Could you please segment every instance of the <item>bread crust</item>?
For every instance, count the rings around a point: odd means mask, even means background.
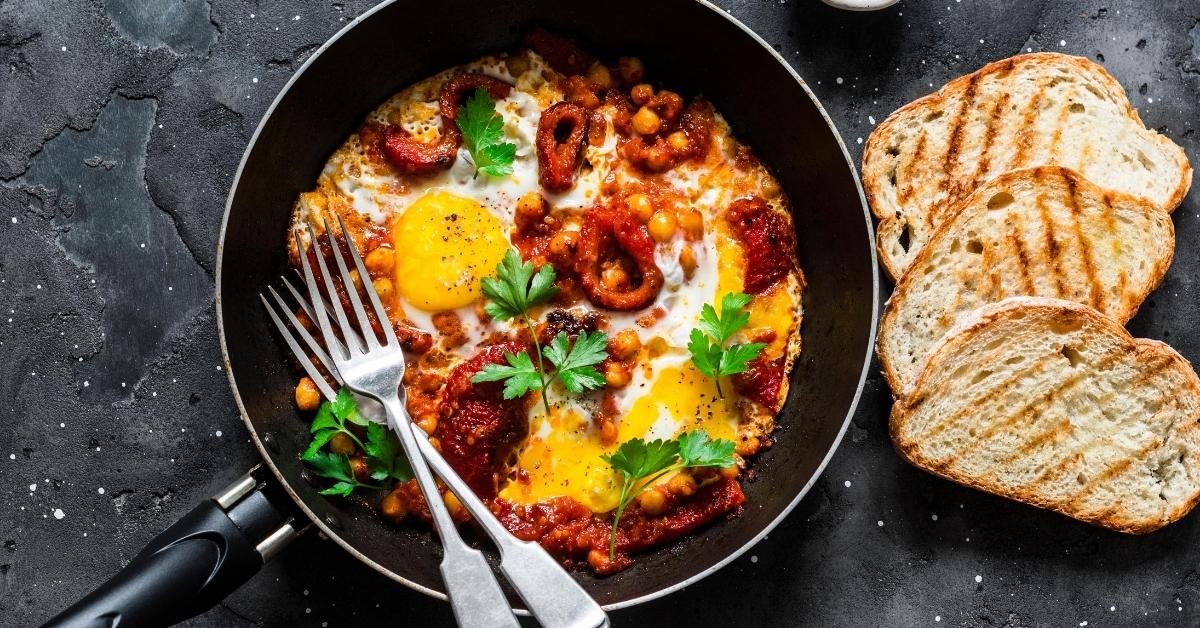
[[[955,232],[965,222],[979,214],[964,213],[974,208],[981,208],[985,213],[987,200],[991,195],[1025,182],[1035,185],[1065,185],[1072,188],[1079,196],[1098,195],[1111,207],[1117,206],[1141,208],[1152,220],[1159,210],[1145,199],[1121,192],[1103,190],[1073,170],[1059,166],[1040,166],[1032,168],[1007,172],[981,185],[951,211],[951,217],[938,226],[926,245],[911,262],[910,268],[922,268],[937,251],[940,239]],[[906,387],[893,361],[893,357],[887,346],[887,341],[894,336],[897,318],[903,308],[919,305],[908,303],[910,291],[917,278],[913,273],[904,273],[885,305],[876,340],[876,349],[882,372],[893,392],[893,397],[898,398],[907,394]],[[1150,259],[1152,266],[1146,274],[1150,279],[1122,299],[1118,309],[1104,313],[1123,324],[1134,316],[1147,296],[1160,285],[1173,259],[1174,247],[1174,229],[1171,220],[1163,218],[1162,225],[1168,238],[1158,243],[1157,255]],[[1027,265],[1031,272],[1053,267],[1038,256]],[[1100,286],[1107,291],[1112,286]]]
[[[1188,497],[1165,513],[1161,519],[1148,520],[1123,516],[1118,509],[1097,513],[1073,510],[1070,503],[1046,498],[1031,487],[1022,491],[1008,490],[987,479],[961,474],[924,456],[917,442],[904,436],[904,429],[913,412],[924,400],[927,386],[943,360],[960,352],[982,331],[1014,315],[1042,314],[1055,317],[1074,316],[1084,319],[1102,333],[1108,334],[1122,343],[1123,354],[1144,367],[1154,360],[1166,361],[1160,369],[1173,369],[1184,375],[1186,383],[1183,389],[1172,392],[1177,396],[1187,394],[1200,400],[1200,380],[1188,361],[1166,344],[1155,340],[1134,338],[1120,325],[1086,306],[1068,301],[1035,297],[1014,297],[979,309],[948,333],[935,348],[913,387],[913,394],[895,402],[889,420],[889,430],[895,448],[906,461],[935,475],[962,485],[992,493],[1068,516],[1092,524],[1124,533],[1141,534],[1152,532],[1183,517],[1200,501],[1200,485],[1194,485]],[[1192,433],[1200,429],[1200,416],[1184,425]]]
[[[864,192],[873,213],[879,221],[877,228],[877,252],[887,273],[894,280],[898,280],[907,266],[902,267],[889,250],[890,244],[901,241],[903,228],[912,221],[905,218],[904,213],[943,217],[975,185],[960,189],[962,181],[942,180],[938,184],[950,188],[944,200],[931,207],[891,207],[884,200],[883,183],[888,177],[887,143],[910,117],[919,111],[940,109],[943,104],[961,93],[971,92],[981,80],[999,74],[1006,74],[1030,65],[1046,66],[1046,70],[1066,68],[1076,73],[1096,78],[1110,99],[1121,104],[1125,115],[1144,129],[1140,116],[1130,103],[1123,88],[1104,67],[1086,58],[1046,52],[1038,52],[1019,55],[987,64],[976,72],[953,79],[937,91],[909,103],[896,110],[873,131],[863,148],[862,175]],[[1155,140],[1175,157],[1176,180],[1166,201],[1155,205],[1164,211],[1172,211],[1184,200],[1192,181],[1192,169],[1183,150],[1166,137],[1152,131]],[[947,162],[956,153],[961,140],[957,124],[949,140]],[[960,123],[968,107],[964,99],[957,114]]]

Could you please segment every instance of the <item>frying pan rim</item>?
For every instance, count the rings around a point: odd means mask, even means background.
[[[708,568],[668,587],[622,601],[601,605],[605,611],[624,609],[674,593],[714,573],[739,557],[765,537],[786,518],[817,481],[838,449],[860,401],[870,367],[878,323],[880,281],[873,223],[856,166],[837,127],[819,100],[792,66],[768,43],[740,21],[708,0],[692,0],[730,22],[770,54],[794,80],[814,105],[832,133],[852,176],[863,213],[871,272],[871,322],[859,377],[854,394],[835,438],[809,480],[779,514],[748,541]],[[381,10],[401,0],[384,0],[358,16],[320,45],[289,78],[264,113],[248,142],[231,183],[219,232],[215,273],[215,304],[219,343],[224,367],[238,411],[263,461],[298,507],[324,534],[353,556],[379,573],[412,589],[443,601],[447,600],[446,594],[406,578],[381,565],[348,543],[306,504],[277,467],[251,420],[240,395],[229,354],[225,335],[221,288],[226,233],[235,194],[248,160],[264,127],[297,80],[325,51],[346,34]],[[519,615],[529,615],[525,609],[514,609]]]

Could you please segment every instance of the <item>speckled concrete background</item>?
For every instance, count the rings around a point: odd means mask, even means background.
[[[212,272],[224,195],[249,135],[278,89],[309,53],[371,2],[205,0],[0,0],[0,399],[0,624],[30,625],[46,619],[123,564],[155,533],[256,462],[220,368],[213,307]],[[1159,626],[1200,624],[1200,529],[1195,515],[1147,538],[1124,537],[952,485],[901,464],[886,436],[888,392],[876,373],[841,448],[815,489],[777,530],[733,565],[682,593],[612,616],[617,625]],[[857,156],[873,125],[901,104],[987,62],[1027,50],[1058,50],[1099,59],[1124,84],[1146,123],[1183,145],[1194,163],[1200,163],[1200,5],[1195,1],[938,0],[905,2],[876,14],[841,13],[811,0],[744,0],[718,2],[770,42],[808,79]],[[447,607],[386,580],[311,534],[195,625],[445,625]],[[1200,202],[1195,191],[1175,215],[1179,246],[1171,273],[1131,326],[1135,334],[1167,340],[1193,361],[1200,360],[1196,273],[1200,270]]]

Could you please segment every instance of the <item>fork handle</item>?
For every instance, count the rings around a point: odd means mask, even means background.
[[[519,540],[508,531],[433,446],[417,425],[410,423],[411,432],[425,459],[495,543],[501,554],[501,569],[541,625],[546,628],[601,628],[609,625],[608,618],[600,606],[556,560],[537,543]]]
[[[459,534],[438,490],[433,476],[419,448],[415,435],[404,426],[413,425],[396,392],[378,399],[385,409],[390,429],[396,432],[434,519],[435,527],[443,546],[443,557],[440,568],[447,593],[457,623],[464,628],[519,628],[519,624],[513,614],[508,600],[482,552],[468,546]]]

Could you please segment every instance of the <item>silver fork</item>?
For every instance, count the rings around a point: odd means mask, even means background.
[[[406,414],[401,383],[405,365],[402,351],[370,280],[363,280],[363,288],[384,331],[385,342],[380,345],[352,282],[341,249],[328,226],[325,233],[358,323],[356,331],[337,299],[330,305],[320,293],[305,251],[301,247],[300,256],[309,294],[309,303],[285,280],[288,289],[323,332],[327,354],[303,328],[273,288],[272,296],[314,355],[339,383],[382,404],[389,427],[396,432],[429,504],[446,551],[441,567],[455,615],[461,625],[501,626],[514,625],[512,615],[482,554],[463,543],[436,489],[426,463],[431,466],[498,547],[502,571],[542,626],[554,628],[595,628],[609,625],[604,611],[538,543],[522,541],[511,535],[430,443],[426,435]],[[335,394],[264,298],[271,317],[295,355],[327,398]],[[354,244],[339,217],[339,224],[359,277],[369,276]],[[335,284],[322,255],[317,254],[317,267],[332,296]],[[335,334],[326,309],[335,311],[342,339]],[[309,226],[310,243],[316,243],[317,234]],[[368,407],[366,416],[378,415]],[[304,247],[297,232],[296,243]],[[504,612],[495,610],[498,603]]]

